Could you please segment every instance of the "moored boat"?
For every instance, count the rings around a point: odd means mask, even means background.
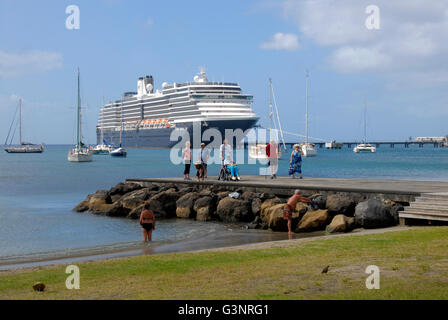
[[[88,148],[84,145],[82,141],[81,127],[81,109],[80,86],[80,72],[78,67],[78,88],[77,111],[77,143],[73,149],[68,152],[68,161],[73,162],[92,162],[92,154]]]

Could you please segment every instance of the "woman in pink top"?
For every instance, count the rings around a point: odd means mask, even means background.
[[[292,234],[292,226],[291,228],[292,220],[292,213],[295,209],[298,202],[311,203],[313,202],[311,200],[307,198],[302,196],[300,190],[297,189],[292,197],[290,197],[287,203],[284,207],[283,211],[284,219],[288,220],[287,224],[288,226],[288,234]]]
[[[182,153],[183,159],[185,164],[184,175],[184,180],[191,180],[189,176],[191,163],[192,157],[192,152],[190,148],[190,143],[188,140],[186,143],[186,146]]]

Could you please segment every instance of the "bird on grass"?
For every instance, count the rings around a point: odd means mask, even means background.
[[[328,272],[330,266],[328,264],[322,271],[321,273],[323,274]]]

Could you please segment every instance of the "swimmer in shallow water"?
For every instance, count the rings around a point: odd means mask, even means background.
[[[150,210],[149,205],[149,203],[145,203],[145,204],[140,216],[140,225],[142,226],[143,240],[144,242],[151,241],[152,239],[152,231],[156,229],[155,228],[156,221],[154,213]]]

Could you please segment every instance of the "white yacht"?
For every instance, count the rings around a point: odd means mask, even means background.
[[[305,143],[301,145],[301,147],[302,153],[304,157],[313,157],[317,155],[317,150],[314,144],[310,143],[309,144],[308,138],[309,140],[308,127],[308,81],[309,75],[307,70],[306,75],[306,120],[306,139]]]
[[[112,145],[108,144],[104,138],[102,125],[99,130],[100,132],[100,136],[99,141],[100,139],[100,144],[97,145],[91,149],[91,152],[94,154],[101,155],[110,154],[110,152],[114,149]],[[104,93],[102,97],[103,104],[104,106]]]
[[[11,131],[13,127],[15,120],[16,116],[14,116],[13,120],[9,129],[8,135],[5,142],[5,146],[4,150],[8,153],[42,153],[44,150],[44,144],[38,145],[22,141],[22,99],[19,99],[18,113],[19,113],[18,119],[19,133],[19,145],[16,146],[12,145],[13,137],[14,139],[15,128],[11,136]],[[9,142],[8,144],[8,140],[10,140]],[[17,115],[17,110],[16,113]]]
[[[89,149],[85,147],[82,141],[81,128],[81,109],[80,86],[80,72],[78,67],[78,88],[77,111],[77,142],[74,148],[68,152],[68,161],[73,162],[88,162],[92,161],[92,155]]]
[[[353,151],[356,153],[363,152],[372,152],[372,153],[376,152],[376,147],[370,144],[366,144],[364,143],[356,146]]]
[[[279,130],[280,132],[283,148],[282,148],[280,143],[277,143],[277,147],[278,151],[277,150],[278,159],[281,159],[286,149],[283,132],[281,125],[276,101],[275,96],[272,85],[272,81],[273,80],[269,79],[269,112],[270,122],[269,135],[268,139],[278,140],[277,137],[271,137],[273,130],[275,130],[275,134]],[[267,144],[257,144],[253,145],[249,145],[248,153],[251,158],[256,159],[268,159],[266,151]],[[276,122],[274,119],[274,115],[273,102],[274,102],[276,114]],[[277,129],[277,124],[279,129]]]
[[[367,125],[366,116],[366,100],[364,97],[364,142],[355,146],[353,150],[355,154],[356,153],[367,152],[375,153],[376,151],[376,147],[372,145],[367,143],[367,133],[366,129]]]

